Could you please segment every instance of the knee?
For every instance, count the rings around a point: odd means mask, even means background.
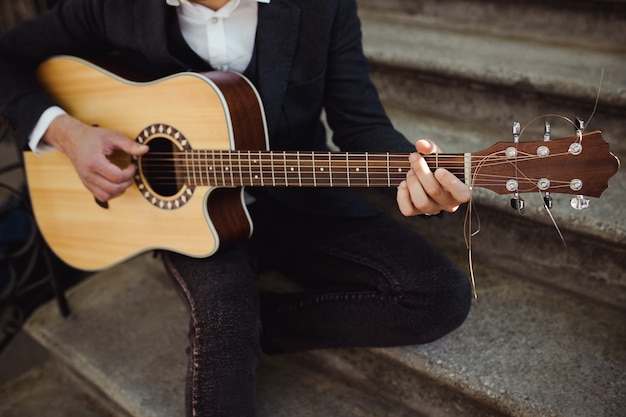
[[[416,344],[422,344],[431,342],[441,338],[459,328],[466,320],[470,311],[472,300],[471,285],[466,275],[458,269],[454,269],[438,277],[436,282],[428,293],[425,299],[423,295],[414,295],[404,300],[417,316],[416,321],[420,322],[415,329]]]

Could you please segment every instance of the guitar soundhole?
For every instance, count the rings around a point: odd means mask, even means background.
[[[150,148],[149,152],[142,156],[133,158],[138,167],[135,177],[135,182],[140,192],[149,203],[161,209],[172,210],[184,206],[192,196],[195,187],[187,183],[185,174],[184,159],[184,152],[192,150],[189,143],[179,131],[169,125],[161,124],[152,124],[145,129],[137,136],[136,141],[146,145]]]
[[[175,154],[181,151],[176,147],[172,141],[167,138],[162,138],[156,137],[149,141],[147,144],[151,150],[142,158],[141,165],[141,169],[151,189],[160,196],[168,197],[175,196],[179,192],[183,185],[179,176],[174,162],[176,158]]]

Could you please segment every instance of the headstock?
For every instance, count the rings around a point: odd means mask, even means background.
[[[608,186],[608,180],[618,171],[620,164],[619,159],[609,151],[609,144],[603,140],[600,130],[561,139],[530,142],[499,142],[482,151],[471,154],[471,185],[489,189],[499,194],[512,194],[518,197],[520,193],[536,192],[568,194],[582,196],[599,197]],[[582,205],[578,196],[572,202],[572,206]]]

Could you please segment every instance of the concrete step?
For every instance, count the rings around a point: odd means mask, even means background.
[[[569,117],[573,114],[585,118],[592,113],[599,92],[598,107],[594,119],[600,117],[603,127],[609,118],[618,119],[626,105],[626,75],[623,70],[626,59],[626,49],[606,51],[499,37],[477,33],[453,30],[439,25],[418,25],[399,22],[386,16],[365,11],[361,13],[363,21],[364,48],[386,101],[403,104],[406,108],[443,115],[449,118],[498,127],[510,125],[514,115],[522,124],[544,114],[562,114]]]
[[[105,409],[90,396],[52,362],[46,362],[29,370],[28,372],[0,387],[0,414],[4,417],[28,417],[32,416],[45,417],[123,417],[119,415],[113,415]]]
[[[357,387],[343,375],[328,367],[322,368],[318,360],[307,355],[301,354],[264,360],[259,370],[259,416],[278,417],[348,416],[425,417],[413,410],[389,400],[373,396],[367,391]],[[163,400],[172,402],[169,412],[177,409],[180,414],[167,414],[163,412],[131,415],[100,392],[90,382],[83,379],[89,375],[76,375],[75,371],[61,365],[51,358],[34,366],[26,372],[0,386],[0,414],[4,417],[134,417],[138,415],[183,416],[178,395],[182,394],[179,386],[172,386],[173,392]]]
[[[394,19],[417,24],[435,24],[473,33],[482,33],[494,36],[533,40],[593,49],[623,49],[626,44],[626,33],[622,30],[626,22],[626,1],[586,0],[565,1],[561,0],[527,0],[520,2],[500,0],[426,0],[417,2],[413,0],[390,0],[383,3],[375,0],[357,0],[361,10],[374,12],[379,15],[393,16]]]
[[[186,366],[186,332],[188,319],[185,308],[170,286],[159,260],[144,255],[89,279],[71,291],[68,297],[74,313],[68,319],[61,318],[53,304],[45,306],[32,316],[25,330],[43,346],[67,373],[72,375],[103,408],[118,410],[115,416],[150,417],[183,416],[184,385]],[[259,372],[259,408],[261,416],[286,417],[331,416],[387,416],[391,417],[422,416],[417,412],[392,399],[376,397],[346,381],[346,377],[331,369],[324,370],[323,364],[306,354],[277,357],[264,357]]]
[[[340,416],[531,416],[542,415],[565,416],[589,415],[618,416],[626,405],[626,378],[622,370],[626,364],[624,312],[522,280],[510,273],[481,269],[479,296],[468,321],[460,330],[438,342],[420,347],[323,351],[303,354],[264,358],[259,375],[259,398],[262,415],[283,416],[327,415]],[[168,284],[159,261],[144,255],[112,269],[95,275],[71,291],[69,297],[73,312],[71,317],[62,320],[53,304],[43,307],[29,321],[25,329],[60,362],[115,405],[133,417],[182,415],[187,317],[182,304]]]

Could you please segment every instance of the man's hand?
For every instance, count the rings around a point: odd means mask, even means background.
[[[67,155],[73,164],[81,180],[87,189],[92,192],[97,200],[105,202],[122,194],[132,183],[136,168],[132,163],[122,169],[107,159],[117,150],[127,154],[137,156],[145,154],[149,148],[131,140],[120,133],[109,130],[87,125],[68,115],[61,115],[54,120],[44,135],[43,140]]]
[[[468,187],[450,172],[442,168],[437,169],[433,174],[422,155],[440,152],[440,148],[432,141],[425,138],[416,142],[416,152],[410,155],[411,170],[407,174],[407,178],[398,186],[397,199],[398,207],[404,216],[411,216],[423,214],[434,215],[443,210],[450,212],[456,211],[460,205],[470,200],[470,191]]]

